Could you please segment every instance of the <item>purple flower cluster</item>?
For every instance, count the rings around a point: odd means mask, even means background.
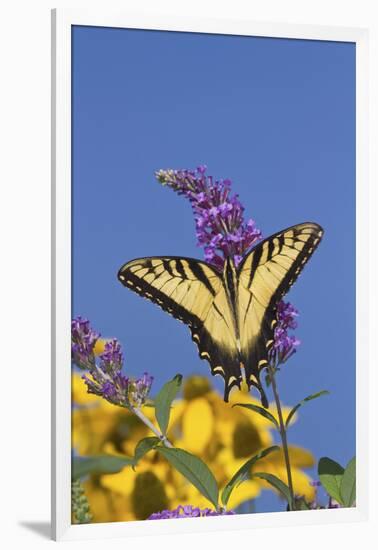
[[[105,344],[105,348],[104,353],[100,355],[98,364],[94,364],[89,370],[91,376],[83,375],[83,378],[88,388],[88,392],[102,397],[112,403],[121,406],[128,406],[129,400],[129,378],[125,377],[121,372],[123,363],[123,359],[119,342],[115,338]]]
[[[194,507],[191,505],[184,505],[186,506],[179,505],[176,509],[172,510],[164,510],[160,512],[154,513],[147,519],[153,520],[162,519],[173,519],[193,517],[205,517],[212,516],[229,515],[233,515],[236,513],[232,511],[222,511],[218,512],[214,510],[207,508],[201,509],[198,507]]]
[[[194,170],[160,170],[155,174],[159,182],[170,187],[179,194],[183,195],[189,199],[195,218],[197,241],[198,246],[204,247],[206,261],[221,270],[227,257],[232,257],[237,266],[243,256],[261,237],[261,232],[256,227],[255,222],[251,219],[244,221],[244,208],[236,194],[231,195],[231,183],[230,179],[214,180],[212,176],[206,175],[206,166],[201,166]]]
[[[89,374],[82,377],[86,383],[88,392],[102,397],[113,404],[125,407],[140,407],[145,403],[150,391],[153,379],[148,373],[144,373],[142,377],[134,379],[122,375],[123,359],[120,343],[115,339],[106,342],[104,351],[97,362],[94,353],[94,347],[99,335],[90,326],[90,322],[79,317],[72,321],[72,360],[79,368],[88,370]]]
[[[82,369],[87,369],[94,365],[94,347],[100,335],[91,328],[88,320],[79,316],[71,321],[71,337],[72,341],[71,350],[72,362]]]
[[[160,170],[155,173],[156,177],[159,182],[172,188],[175,192],[188,198],[191,204],[195,219],[197,239],[197,244],[204,247],[206,260],[221,271],[226,258],[230,257],[234,259],[235,265],[239,264],[243,257],[261,238],[261,232],[256,227],[255,222],[251,219],[244,221],[244,208],[240,202],[237,194],[231,195],[231,181],[227,179],[223,180],[214,180],[212,176],[206,175],[206,166],[200,166],[195,170]],[[277,323],[274,334],[274,344],[270,354],[270,358],[273,364],[284,363],[295,351],[300,342],[293,336],[288,334],[289,329],[295,329],[297,325],[295,318],[299,313],[291,304],[280,301],[277,306]]]
[[[139,407],[144,404],[149,394],[154,378],[146,372],[145,372],[142,377],[138,378],[130,383],[129,394],[129,398],[132,405]]]
[[[297,325],[296,318],[299,314],[295,307],[289,302],[280,301],[277,305],[276,313],[277,321],[274,333],[274,343],[271,349],[270,356],[272,363],[276,365],[284,363],[295,353],[300,342],[294,335],[289,335],[288,331],[296,329]]]
[[[104,352],[100,356],[100,368],[105,372],[109,374],[115,373],[119,372],[122,368],[123,362],[123,356],[121,350],[121,346],[119,342],[115,339],[106,342]]]

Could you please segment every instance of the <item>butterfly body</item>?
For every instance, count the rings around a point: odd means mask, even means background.
[[[233,317],[235,334],[238,351],[240,352],[240,336],[239,323],[240,323],[237,305],[238,301],[238,275],[236,267],[234,262],[232,258],[227,258],[224,265],[223,274],[223,281],[224,287],[228,300],[229,306],[233,313]]]
[[[289,289],[320,241],[323,231],[319,225],[309,222],[297,225],[275,234],[261,242],[245,255],[237,267],[232,258],[226,258],[222,273],[206,262],[191,258],[168,256],[135,259],[127,263],[119,270],[118,277],[122,284],[156,304],[189,327],[193,341],[198,345],[200,357],[208,360],[213,375],[219,374],[226,380],[224,397],[226,401],[233,386],[241,386],[243,370],[248,387],[255,386],[260,392],[263,406],[269,405],[260,381],[260,373],[268,364],[270,350],[273,345],[277,303]]]

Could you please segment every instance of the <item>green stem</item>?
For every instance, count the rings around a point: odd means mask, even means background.
[[[162,442],[165,446],[169,448],[173,448],[173,446],[167,438],[167,437],[160,432],[146,416],[142,413],[141,409],[138,408],[131,405],[130,404],[130,408],[133,413],[152,431]]]
[[[291,498],[291,502],[288,503],[290,511],[294,510],[294,494],[292,478],[290,462],[288,446],[286,429],[285,424],[283,418],[281,405],[276,382],[275,375],[275,369],[269,364],[268,368],[272,386],[274,396],[276,404],[279,422],[280,429],[280,433],[284,455],[285,462],[287,474],[288,484],[289,489]]]

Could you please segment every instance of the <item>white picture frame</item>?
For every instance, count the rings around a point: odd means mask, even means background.
[[[90,10],[52,10],[52,241],[53,245],[52,262],[52,532],[54,540],[80,540],[169,533],[183,533],[237,529],[349,522],[365,520],[368,514],[368,445],[366,423],[369,414],[368,391],[369,386],[367,337],[368,333],[368,243],[366,237],[369,229],[368,212],[368,30],[359,28],[352,28],[255,22],[246,20],[148,15],[91,8]],[[304,511],[300,512],[212,517],[186,520],[153,521],[71,525],[71,365],[70,348],[71,295],[71,29],[73,25],[160,30],[284,38],[354,42],[356,46],[356,123],[356,158],[357,162],[356,185],[357,221],[357,329],[356,333],[357,351],[357,507],[349,509]]]

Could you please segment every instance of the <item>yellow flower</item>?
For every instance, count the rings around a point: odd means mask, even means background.
[[[207,378],[197,376],[186,379],[183,390],[183,399],[175,401],[172,408],[168,436],[174,445],[189,451],[198,456],[207,464],[215,476],[220,487],[224,486],[245,461],[260,450],[273,444],[272,425],[267,419],[242,407],[231,407],[238,402],[259,404],[248,393],[235,392],[227,405],[217,392],[213,390]],[[150,451],[140,462],[134,472],[129,466],[116,474],[108,474],[90,478],[85,485],[95,522],[144,519],[154,512],[187,504],[208,508],[209,502],[155,451]],[[141,438],[152,435],[148,428],[135,416],[125,409],[118,408],[95,396],[87,394],[82,380],[75,376],[73,383],[73,400],[76,405],[73,412],[73,446],[80,455],[92,455],[101,453],[133,455],[136,444]],[[301,469],[313,465],[313,457],[308,451],[295,447],[290,447],[294,491],[310,500],[315,496],[309,478]],[[263,489],[273,488],[258,478],[246,481],[234,490],[229,501],[228,508],[233,509],[242,503],[257,497]],[[286,472],[282,453],[276,451],[257,463],[256,470],[274,474],[287,483]],[[154,408],[144,407],[143,412],[155,425]],[[271,404],[270,412],[276,416],[276,409]],[[288,415],[288,409],[283,409],[284,416]]]

